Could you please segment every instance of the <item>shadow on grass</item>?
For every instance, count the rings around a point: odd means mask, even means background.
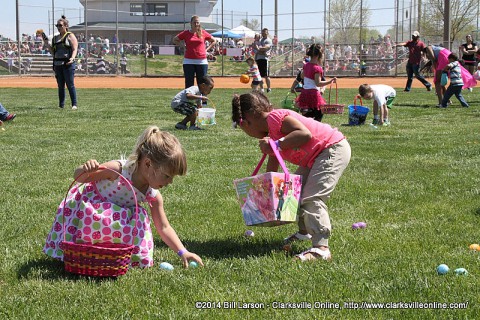
[[[222,259],[256,257],[269,255],[273,252],[282,252],[283,240],[273,241],[266,239],[242,237],[241,238],[217,239],[203,241],[191,241],[183,238],[183,242],[188,249],[188,250],[197,254],[202,257],[207,257],[220,260]],[[164,243],[159,240],[155,240],[155,248],[167,247]]]
[[[116,277],[90,277],[73,274],[65,271],[63,262],[49,257],[42,257],[42,258],[31,260],[20,266],[17,272],[17,280],[30,280],[34,279],[49,280],[84,280],[87,278],[93,282],[100,282],[116,280]]]
[[[437,103],[434,101],[430,102],[432,103],[427,104],[423,104],[407,103],[395,103],[394,107],[403,107],[420,108],[428,108],[435,107]]]

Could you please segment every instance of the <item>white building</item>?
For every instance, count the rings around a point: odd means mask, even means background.
[[[218,0],[79,0],[84,9],[86,20],[82,23],[69,28],[77,34],[86,33],[96,35],[102,38],[113,38],[117,30],[119,42],[143,42],[144,32],[146,28],[146,41],[157,45],[170,44],[174,36],[183,30],[190,28],[190,19],[193,14],[199,16],[202,23],[202,27],[209,32],[214,32],[222,27],[212,22],[211,13]]]

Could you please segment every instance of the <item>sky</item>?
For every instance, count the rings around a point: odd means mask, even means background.
[[[292,37],[292,3],[293,1],[295,15],[293,21],[295,28],[294,37],[322,37],[324,33],[324,0],[278,0],[278,35],[280,40]],[[55,8],[55,21],[64,13],[72,26],[83,21],[83,8],[78,0],[18,0],[19,8],[20,34],[34,34],[36,29],[43,28],[48,34],[47,30],[53,29],[53,23],[49,22],[49,15],[51,18],[52,3]],[[261,22],[262,0],[246,0],[240,1],[236,0],[219,0],[212,13],[220,15],[223,1],[224,17],[224,27],[232,28],[240,25],[240,19],[256,19]],[[395,0],[362,0],[371,10],[372,15],[368,27],[376,29],[383,34],[394,24],[394,6]],[[0,35],[14,39],[16,38],[16,0],[2,0],[2,8],[0,12]],[[274,0],[263,0],[263,26],[269,28],[272,35],[274,27]],[[221,25],[221,20],[217,21],[214,16],[212,21]],[[408,0],[404,0],[405,6],[409,6]],[[232,10],[235,17],[232,22]]]

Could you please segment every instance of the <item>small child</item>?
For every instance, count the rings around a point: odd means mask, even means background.
[[[454,94],[460,102],[463,107],[470,107],[466,101],[461,92],[462,88],[464,85],[462,78],[460,64],[458,60],[458,56],[452,52],[448,57],[449,64],[443,69],[443,72],[449,72],[450,84],[447,89],[443,97],[441,105],[438,107],[447,108],[449,100]]]
[[[335,128],[303,116],[291,110],[281,109],[274,109],[266,96],[260,92],[254,91],[250,93],[234,96],[232,102],[232,120],[248,135],[259,140],[259,146],[262,153],[272,155],[273,151],[270,146],[269,139],[274,140],[283,159],[291,163],[299,166],[295,173],[302,176],[302,191],[300,201],[301,205],[298,211],[298,223],[299,231],[284,239],[285,246],[296,240],[312,240],[312,248],[297,255],[296,258],[302,261],[311,260],[332,260],[328,242],[331,232],[331,224],[326,203],[350,160],[351,154],[350,146],[343,134]],[[278,171],[279,163],[275,156],[270,156],[267,165],[267,171]]]
[[[307,117],[311,117],[320,122],[324,116],[319,108],[327,103],[321,94],[320,87],[336,82],[336,78],[332,78],[331,80],[327,81],[322,80],[323,74],[324,73],[321,65],[323,57],[323,50],[319,44],[312,44],[308,49],[306,54],[310,57],[310,61],[304,64],[303,69],[304,84],[303,89],[296,100],[296,105],[299,107],[302,114]]]
[[[252,90],[261,90],[263,93],[263,81],[259,71],[258,66],[253,58],[254,57],[250,57],[246,59],[246,63],[250,66],[249,67],[248,71],[245,72],[253,77],[251,85]]]
[[[359,86],[359,95],[356,96],[369,100],[374,99],[373,105],[373,109],[374,119],[372,123],[373,125],[377,125],[390,126],[389,115],[389,108],[393,107],[393,102],[396,96],[396,92],[395,89],[387,85],[373,85],[363,84]]]
[[[123,53],[120,59],[121,74],[127,74],[127,63],[128,59],[125,54],[126,53]]]
[[[84,185],[77,185],[70,189],[67,195],[58,208],[54,222],[43,249],[44,254],[63,261],[63,253],[61,246],[62,239],[76,243],[119,243],[135,245],[131,260],[131,266],[148,267],[153,266],[153,254],[154,242],[147,210],[134,202],[134,191],[138,202],[148,203],[155,228],[165,244],[179,255],[186,269],[190,259],[203,265],[202,259],[197,255],[187,251],[168,221],[163,205],[164,201],[158,189],[165,187],[173,182],[174,176],[186,174],[187,166],[185,153],[178,139],[168,132],[162,132],[157,126],[149,126],[139,137],[135,148],[127,160],[112,160],[100,165],[95,159],[89,160],[75,170],[74,179]],[[134,190],[121,178],[120,174],[130,182]],[[134,214],[138,205],[138,217]],[[133,223],[132,219],[136,219],[136,227]]]
[[[12,114],[7,111],[0,102],[0,126],[3,125],[3,122],[11,121],[11,120],[15,119],[16,115],[17,114]]]
[[[183,120],[175,125],[175,128],[181,130],[203,130],[196,126],[197,110],[202,107],[202,102],[208,100],[207,95],[214,89],[214,80],[209,76],[203,76],[198,85],[199,86],[192,86],[183,90],[176,95],[171,102],[171,106],[174,111],[186,116]],[[190,126],[186,127],[188,122],[190,122]]]

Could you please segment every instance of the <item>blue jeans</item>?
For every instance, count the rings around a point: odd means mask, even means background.
[[[54,66],[55,75],[57,82],[58,88],[59,106],[64,108],[65,100],[65,85],[67,86],[71,100],[72,106],[77,106],[77,101],[76,90],[74,84],[75,62],[70,65],[66,65]]]
[[[463,85],[458,85],[454,86],[450,85],[447,89],[443,96],[442,103],[442,107],[446,108],[449,100],[454,94],[460,102],[463,107],[470,107],[461,93]]]
[[[208,69],[208,64],[201,65],[187,64],[183,64],[184,75],[185,79],[185,88],[190,88],[188,87],[194,86],[194,81],[196,76],[197,84],[198,85],[199,84],[202,78],[206,75],[207,75]]]
[[[9,114],[9,112],[5,109],[1,103],[0,104],[0,120],[3,121],[4,121]]]
[[[431,87],[431,84],[420,74],[419,69],[420,68],[419,64],[413,64],[409,62],[408,62],[406,66],[407,76],[407,82],[405,87],[405,91],[410,91],[414,76],[415,74],[415,78],[419,80],[426,88]]]

